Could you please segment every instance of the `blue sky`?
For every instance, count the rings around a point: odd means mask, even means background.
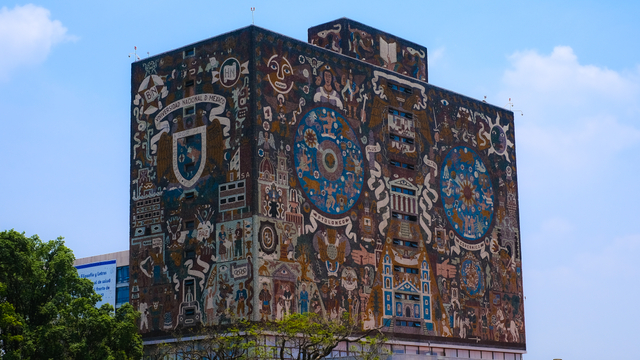
[[[568,359],[636,358],[636,325],[640,318],[634,307],[640,291],[632,284],[640,275],[637,255],[640,249],[640,151],[640,46],[639,4],[635,2],[571,1],[429,1],[381,2],[324,1],[320,3],[285,1],[243,1],[224,2],[212,1],[139,1],[135,2],[45,1],[33,4],[0,1],[0,119],[3,128],[0,143],[0,230],[13,228],[48,240],[62,235],[78,257],[128,249],[129,193],[130,54],[137,45],[139,56],[152,55],[252,24],[250,7],[256,7],[254,24],[305,41],[308,27],[345,16],[426,46],[429,51],[429,79],[432,84],[501,106],[508,106],[510,97],[516,111],[516,135],[528,353],[524,359]]]

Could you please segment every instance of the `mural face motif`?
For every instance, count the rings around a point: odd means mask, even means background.
[[[444,159],[441,180],[441,193],[447,217],[456,232],[465,239],[473,241],[482,237],[486,232],[491,224],[493,216],[493,191],[490,179],[485,165],[475,151],[467,147],[461,146],[452,149]]]
[[[331,108],[319,107],[308,112],[302,119],[296,133],[294,152],[295,163],[297,175],[307,196],[316,207],[329,214],[341,214],[351,209],[361,192],[363,183],[363,156],[357,139],[354,132],[341,114]]]
[[[293,74],[293,70],[289,61],[285,57],[278,55],[274,55],[268,60],[267,65],[270,71],[267,75],[269,82],[275,91],[282,94],[286,94],[291,91],[293,84],[292,76]]]
[[[491,141],[494,151],[499,154],[503,154],[507,147],[507,141],[505,131],[500,126],[496,125],[491,130]]]

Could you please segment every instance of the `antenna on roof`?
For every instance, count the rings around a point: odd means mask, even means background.
[[[522,116],[524,115],[522,110],[514,110],[513,107],[514,105],[511,98],[509,98],[509,102],[504,106],[507,108],[508,108],[513,112],[519,112],[521,115]]]
[[[134,46],[134,51],[133,53],[129,53],[128,56],[130,59],[132,54],[133,55],[136,60],[137,61],[141,60],[139,56],[137,54],[137,46]]]
[[[250,10],[251,8],[252,16],[252,25],[254,25],[254,15],[255,7],[251,7]]]

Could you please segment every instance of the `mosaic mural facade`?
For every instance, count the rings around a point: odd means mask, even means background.
[[[357,45],[344,45],[357,23],[344,19],[309,30],[311,45],[254,26],[132,64],[131,257],[131,302],[143,313],[139,328],[146,338],[165,335],[184,327],[224,324],[240,319],[275,320],[292,313],[314,312],[335,319],[346,310],[366,328],[380,327],[392,337],[523,349],[525,343],[513,113],[427,84],[426,49],[422,48],[424,69],[410,67],[406,41],[394,38],[398,46],[390,47],[391,37],[360,26]],[[388,65],[368,62],[378,56],[398,60]],[[358,57],[344,52],[365,44]]]
[[[323,24],[308,29],[308,39],[311,44],[381,67],[423,81],[428,82],[427,48],[344,17],[343,18]]]

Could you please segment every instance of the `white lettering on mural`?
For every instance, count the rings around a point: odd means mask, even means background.
[[[157,152],[157,143],[164,132],[167,133],[170,131],[170,123],[163,119],[172,112],[182,108],[200,103],[212,103],[218,105],[209,110],[210,115],[209,118],[211,120],[218,115],[222,114],[226,105],[226,98],[220,95],[214,94],[198,94],[172,103],[166,106],[156,117],[154,121],[156,128],[159,132],[152,137],[151,142],[152,155]],[[228,119],[224,117],[219,117],[221,125],[228,124]],[[228,129],[225,129],[225,136],[228,136]]]
[[[314,232],[316,230],[317,226],[316,220],[321,223],[331,226],[338,227],[342,226],[346,226],[345,235],[355,241],[357,241],[357,235],[351,232],[352,228],[352,222],[349,216],[342,218],[338,219],[334,219],[325,217],[318,213],[314,210],[312,210],[310,216],[310,225],[305,225],[305,232],[308,233]]]
[[[486,245],[484,241],[480,242],[476,244],[469,244],[463,241],[455,235],[454,240],[455,245],[451,249],[453,253],[460,254],[460,248],[466,249],[468,251],[480,251],[483,258],[484,258],[488,255],[485,250]]]
[[[232,81],[236,79],[237,75],[237,71],[236,62],[231,65],[225,66],[224,70],[224,80],[226,81],[230,80]]]
[[[154,101],[159,95],[156,87],[154,86],[144,92],[145,98],[147,102],[148,103]]]
[[[346,217],[338,219],[333,219],[325,217],[318,213],[312,210],[311,217],[317,220],[326,225],[335,226],[342,226],[346,225],[351,222],[350,218]]]
[[[380,145],[377,142],[376,145],[367,145],[365,148],[367,155],[368,161],[369,159],[369,153],[376,153],[380,151],[381,149]]]

